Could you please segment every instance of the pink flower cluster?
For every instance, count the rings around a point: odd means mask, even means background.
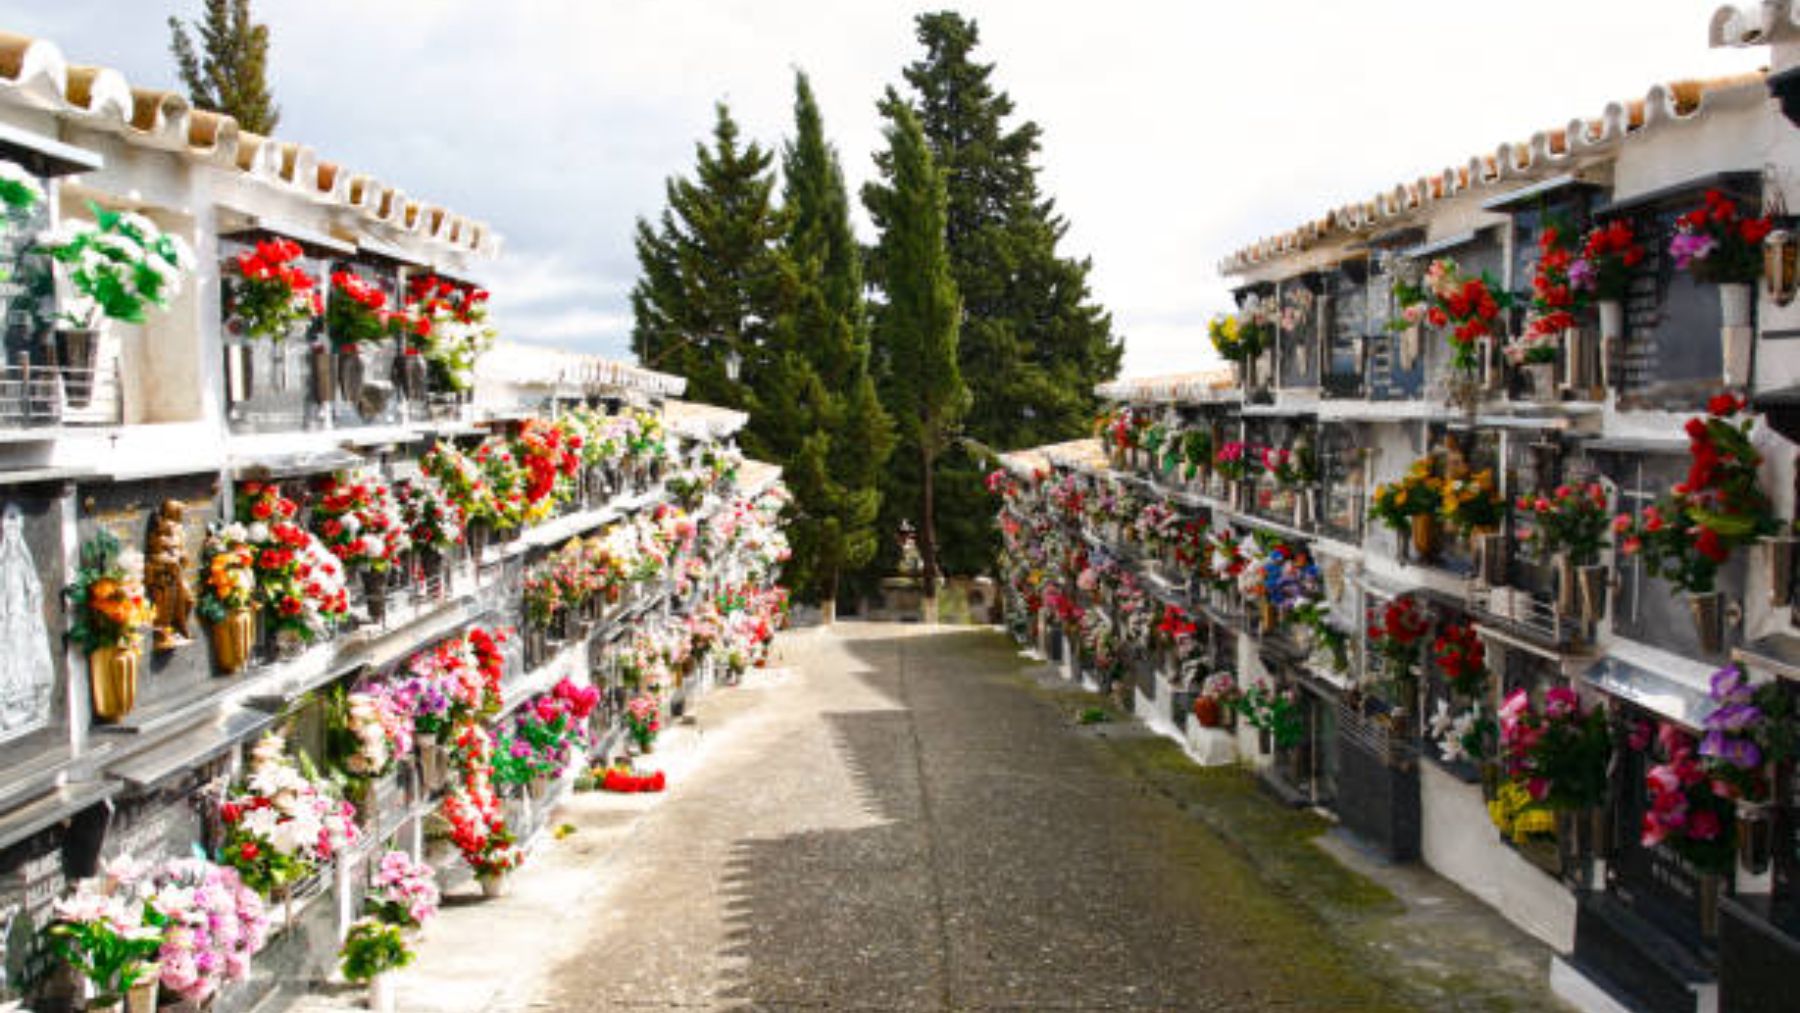
[[[200,859],[179,859],[166,862],[153,876],[155,892],[150,903],[169,920],[158,956],[161,986],[189,1003],[201,1004],[227,983],[248,977],[251,959],[264,944],[270,927],[262,900],[233,870]]]
[[[1728,800],[1736,797],[1736,788],[1726,780],[1710,777],[1694,748],[1693,738],[1672,725],[1663,724],[1658,732],[1658,738],[1667,757],[1666,761],[1651,768],[1646,776],[1650,806],[1643,816],[1641,841],[1646,846],[1655,846],[1667,840],[1684,838],[1703,843],[1718,841],[1727,829],[1716,808],[1697,804],[1697,792]]]
[[[420,927],[437,913],[441,895],[436,884],[432,867],[424,862],[416,862],[404,851],[390,851],[383,855],[376,867],[366,897],[367,904],[378,911],[378,916],[391,923],[414,928]]]

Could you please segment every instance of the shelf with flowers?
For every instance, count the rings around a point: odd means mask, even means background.
[[[1763,458],[1750,438],[1755,423],[1741,397],[1725,394],[1711,399],[1706,416],[1690,418],[1684,427],[1689,441],[1690,466],[1688,475],[1667,494],[1635,516],[1620,513],[1613,525],[1623,556],[1641,558],[1646,571],[1686,594],[1702,653],[1716,656],[1724,647],[1724,596],[1717,584],[1720,570],[1737,550],[1779,533],[1771,502],[1760,486],[1759,469]]]

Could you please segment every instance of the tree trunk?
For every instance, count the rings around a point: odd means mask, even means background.
[[[928,448],[921,452],[922,474],[922,512],[919,539],[923,581],[922,596],[928,602],[934,602],[937,590],[937,549],[935,535],[934,473],[934,455]]]
[[[839,577],[839,571],[834,565],[824,577],[820,604],[822,625],[829,626],[835,624]]]

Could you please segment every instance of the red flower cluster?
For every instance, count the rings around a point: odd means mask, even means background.
[[[538,503],[550,496],[555,490],[559,477],[574,475],[581,465],[582,436],[548,420],[534,418],[526,420],[520,428],[517,440],[517,457],[526,468],[528,478],[525,494],[529,502]]]
[[[314,278],[295,263],[304,255],[299,244],[280,238],[258,242],[253,251],[240,254],[236,260],[237,271],[246,282],[279,284],[289,296],[307,296],[315,316],[323,311],[322,296],[316,291]]]
[[[331,283],[335,292],[373,313],[385,313],[387,300],[385,293],[356,274],[339,270],[331,275]]]
[[[1704,192],[1703,206],[1677,218],[1677,226],[1695,232],[1704,232],[1716,235],[1733,236],[1749,246],[1759,245],[1772,229],[1772,221],[1766,217],[1746,217],[1742,215],[1735,201],[1714,188]]]
[[[1479,697],[1487,677],[1485,666],[1485,645],[1471,625],[1459,624],[1446,627],[1436,639],[1433,646],[1433,654],[1436,665],[1453,692],[1464,697]]]
[[[485,696],[495,709],[502,707],[502,689],[505,673],[505,660],[504,647],[513,634],[510,629],[499,628],[491,630],[477,627],[471,629],[467,635],[467,640],[475,655],[478,669],[485,688]]]
[[[1369,639],[1389,642],[1401,647],[1410,647],[1425,635],[1429,627],[1429,616],[1413,597],[1396,597],[1378,610],[1371,610],[1371,623],[1368,629]]]
[[[462,324],[473,322],[488,300],[488,290],[463,285],[431,274],[412,277],[409,281],[407,296],[408,309],[422,326],[418,332],[421,336],[429,334],[431,317],[445,313]]]
[[[1472,345],[1478,338],[1493,334],[1493,321],[1499,316],[1500,306],[1482,277],[1465,279],[1459,289],[1447,296],[1443,301],[1443,309],[1433,308],[1429,316],[1434,326],[1443,326],[1446,321],[1453,324],[1452,339],[1462,345]]]
[[[1581,303],[1570,279],[1570,267],[1574,259],[1574,252],[1565,243],[1561,232],[1556,226],[1546,226],[1538,240],[1538,255],[1531,282],[1533,315],[1527,330],[1528,336],[1541,338],[1576,327],[1575,312]]]
[[[603,776],[601,786],[604,791],[624,793],[655,793],[664,791],[666,786],[665,773],[658,771],[649,775],[634,775],[616,768],[609,768]]]
[[[1161,621],[1156,630],[1172,643],[1181,639],[1194,636],[1198,629],[1197,625],[1188,619],[1187,614],[1180,606],[1169,604],[1165,606]]]
[[[1628,269],[1638,267],[1646,254],[1645,248],[1637,239],[1630,223],[1622,218],[1590,230],[1585,239],[1582,254],[1583,258],[1597,265],[1606,258],[1617,258],[1620,265]]]

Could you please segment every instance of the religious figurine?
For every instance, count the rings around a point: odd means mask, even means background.
[[[40,726],[48,720],[50,699],[55,680],[50,641],[44,617],[42,589],[37,570],[23,537],[23,517],[17,505],[8,503],[0,520],[0,732],[11,735]]]
[[[188,622],[195,601],[186,576],[191,564],[183,521],[186,508],[177,500],[165,500],[150,532],[145,567],[146,587],[154,608],[154,647],[161,652],[189,644]]]

